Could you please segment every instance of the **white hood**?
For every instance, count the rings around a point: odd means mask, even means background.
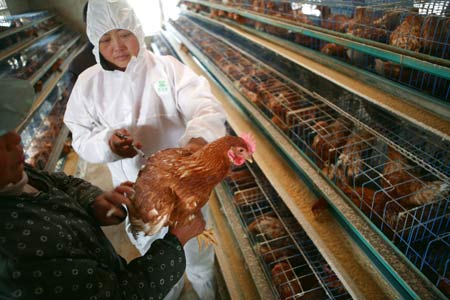
[[[100,63],[99,46],[99,40],[104,34],[114,29],[123,29],[131,31],[136,37],[140,46],[140,50],[138,56],[141,56],[146,48],[144,40],[144,33],[140,22],[130,5],[124,0],[89,0],[87,15],[87,35],[90,41],[94,46],[93,53],[96,59],[97,63]]]
[[[115,185],[125,181],[135,181],[143,161],[138,155],[132,158],[122,158],[111,151],[109,140],[114,130],[124,128],[128,130],[135,140],[142,143],[142,151],[148,155],[163,149],[184,146],[193,138],[201,137],[210,142],[224,135],[226,114],[211,92],[208,81],[171,56],[158,56],[145,49],[142,28],[133,12],[124,0],[112,2],[107,0],[89,0],[87,23],[89,37],[95,46],[94,53],[98,54],[98,42],[103,34],[115,28],[121,28],[129,30],[135,34],[142,46],[136,59],[132,57],[125,70],[108,70],[103,67],[101,62],[89,68],[80,74],[70,96],[65,114],[64,121],[72,133],[73,140],[72,145],[75,150],[83,159],[92,163],[108,163]]]

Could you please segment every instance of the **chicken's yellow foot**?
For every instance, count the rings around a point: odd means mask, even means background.
[[[210,245],[212,244],[217,245],[217,242],[214,236],[212,229],[205,229],[201,234],[197,236],[197,238],[200,251],[201,250],[204,248],[202,247],[206,248]]]

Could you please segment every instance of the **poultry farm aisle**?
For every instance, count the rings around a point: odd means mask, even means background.
[[[377,273],[361,252],[345,234],[339,224],[330,216],[328,211],[324,211],[320,221],[313,216],[311,209],[312,204],[316,202],[316,197],[281,157],[267,140],[255,127],[226,97],[213,81],[209,81],[214,94],[222,103],[227,111],[228,121],[238,134],[242,132],[252,132],[255,136],[258,147],[254,157],[256,162],[296,217],[298,221],[319,248],[321,252],[334,267],[339,270],[344,285],[350,289],[355,299],[376,299],[380,297],[384,299],[394,299],[399,295],[393,295],[388,285]],[[207,76],[188,54],[179,51],[178,54],[184,63],[197,73]],[[232,268],[225,258],[221,268]],[[172,43],[177,43],[168,36]],[[240,234],[235,234],[238,240]],[[338,248],[343,251],[333,251]],[[173,47],[179,49],[179,45]],[[236,224],[230,224],[231,228]]]
[[[436,123],[449,123],[437,118],[427,118],[424,113],[410,105],[416,114],[393,108],[397,103],[383,103],[383,93],[372,88],[370,94],[364,86],[358,87],[348,79],[346,84],[324,69],[318,75],[314,67],[306,67],[309,71],[296,64],[301,58],[293,60],[287,57],[291,55],[272,50],[261,43],[253,43],[214,20],[206,20],[206,17],[188,15],[168,24],[166,36],[169,40],[174,40],[173,48],[180,49],[179,43],[194,57],[211,81],[226,98],[223,102],[226,107],[237,108],[242,111],[236,119],[248,118],[271,144],[290,162],[298,175],[306,179],[307,185],[328,200],[335,217],[345,228],[350,227],[351,234],[362,248],[369,244],[371,248],[365,251],[372,262],[382,272],[384,277],[402,296],[393,298],[416,299],[419,294],[421,298],[437,299],[435,287],[415,272],[406,258],[394,250],[392,246],[362,214],[360,210],[354,211],[348,204],[355,201],[346,199],[335,186],[326,182],[330,176],[326,169],[322,170],[323,163],[328,163],[329,156],[321,156],[317,149],[322,149],[326,154],[328,148],[324,146],[317,147],[316,141],[325,134],[317,134],[312,142],[313,123],[323,119],[332,124],[344,120],[351,121],[347,128],[363,128],[374,133],[378,143],[374,146],[373,159],[386,156],[376,147],[384,147],[411,133],[428,130],[437,136],[434,145],[441,145],[439,137],[447,136],[449,126],[441,126]],[[327,244],[332,250],[328,251],[320,244],[326,241],[317,232],[322,225],[308,218],[311,208],[300,190],[295,191],[296,182],[288,183],[283,174],[273,174],[279,160],[270,161],[274,151],[262,155],[258,147],[262,159],[256,159],[263,172],[277,192],[276,198],[280,197],[337,274],[353,298],[370,297],[370,292],[363,292],[348,285],[348,281],[358,285],[354,278],[360,279],[362,276],[345,276],[352,272],[353,256],[347,262],[348,266],[343,273],[336,254],[339,244]],[[258,205],[245,201],[245,207],[236,203],[236,209],[245,214],[253,209],[263,211]],[[268,281],[280,286],[274,278],[274,267],[268,263]],[[237,127],[234,118],[229,114],[230,123],[237,134],[247,130]],[[401,128],[401,134],[385,135],[389,128]],[[236,197],[243,189],[233,187],[232,192]],[[401,145],[416,154],[411,144]],[[259,243],[256,239],[254,243],[257,257]],[[310,84],[309,89],[297,82],[300,77],[303,84]],[[244,222],[248,227],[252,219],[244,218]],[[380,130],[375,132],[372,126],[375,122]],[[379,164],[378,160],[369,166],[368,170]],[[335,229],[329,228],[324,236],[332,233]],[[423,153],[417,153],[420,159],[428,156]],[[320,86],[327,88],[322,96]],[[367,177],[368,181],[375,178],[376,174]],[[285,191],[290,191],[295,195],[289,197]],[[347,86],[354,92],[349,94],[348,90],[343,86]],[[433,134],[425,133],[419,136],[427,137]],[[270,203],[271,194],[264,198]],[[418,165],[427,165],[418,159]],[[400,108],[407,104],[398,103]],[[336,143],[334,149],[342,146]],[[393,102],[401,102],[392,97]],[[382,110],[376,103],[381,103]],[[255,235],[250,232],[249,238]],[[243,201],[235,199],[235,203]],[[335,130],[336,135],[341,130]],[[400,126],[401,121],[406,125]]]

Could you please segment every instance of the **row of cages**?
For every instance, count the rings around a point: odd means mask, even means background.
[[[279,15],[290,18],[296,14],[307,14],[313,16],[319,16],[325,19],[329,18],[330,14],[335,15],[343,15],[349,17],[354,17],[355,8],[362,7],[372,9],[384,10],[401,9],[410,10],[426,16],[430,14],[441,16],[450,16],[450,3],[446,0],[432,0],[428,1],[420,0],[327,0],[306,0],[302,1],[288,0],[209,0],[209,2],[226,5],[236,8],[262,12],[266,14]]]
[[[220,70],[234,87],[285,135],[298,150],[313,163],[321,175],[346,195],[360,210],[390,240],[439,288],[449,296],[450,280],[449,260],[450,232],[450,142],[434,135],[386,112],[362,99],[348,97],[334,98],[329,100],[284,76],[252,56],[218,38],[199,26],[191,19],[182,17],[171,24]]]
[[[16,45],[31,39],[36,38],[44,34],[52,29],[56,27],[60,24],[54,16],[45,16],[40,19],[39,18],[40,22],[36,21],[33,26],[25,26],[14,28],[16,30],[10,30],[11,34],[8,34],[8,31],[4,31],[3,34],[0,31],[0,49],[4,50],[7,49],[12,48]]]
[[[31,23],[49,16],[49,12],[45,11],[37,11],[39,12],[34,12],[17,15],[12,15],[14,16],[8,15],[0,16],[0,33],[13,29],[22,27],[27,25]]]
[[[158,55],[170,55],[179,59],[179,57],[170,44],[164,37],[162,34],[158,33],[158,34],[151,35],[150,37],[146,37],[146,43],[147,49],[149,49],[154,53]]]
[[[277,299],[352,299],[340,280],[303,229],[289,211],[279,196],[256,165],[252,164],[240,168],[234,169],[224,184],[231,197],[233,206],[238,214],[241,222],[251,244],[255,254],[271,285],[273,292]]]
[[[20,134],[24,148],[25,158],[27,163],[40,170],[44,170],[51,156],[57,138],[58,138],[63,127],[63,117],[65,110],[73,85],[72,79],[70,73],[65,73],[55,86],[39,108],[33,115],[29,122],[22,130]],[[71,145],[68,143],[63,146],[63,155],[68,154],[71,150]]]
[[[39,40],[30,46],[20,51],[15,53],[0,61],[0,77],[6,76],[15,77],[19,79],[28,80],[33,79],[35,91],[40,92],[48,79],[56,72],[59,71],[61,66],[68,57],[78,48],[82,47],[82,41],[79,39],[70,46],[66,47],[80,35],[65,28],[60,28],[51,34]],[[34,76],[43,66],[49,69],[38,79],[34,81]],[[52,60],[55,56],[59,57],[48,67],[47,63]]]
[[[245,9],[253,13],[262,14],[287,22],[300,25],[308,25],[331,32],[336,32],[345,36],[354,37],[379,43],[380,48],[382,44],[422,54],[428,57],[441,59],[434,64],[446,61],[450,58],[450,1],[441,1],[442,10],[438,13],[431,13],[420,7],[428,7],[422,2],[406,1],[388,2],[392,5],[376,5],[372,3],[365,6],[349,1],[347,6],[342,6],[333,1],[323,1],[319,2],[309,1],[296,2],[292,1],[209,1],[240,9]],[[206,5],[199,4],[194,1],[181,1],[186,5],[187,9],[208,14],[214,18],[224,18],[241,25],[267,33],[324,54],[344,62],[435,97],[448,103],[450,96],[450,81],[444,77],[439,76],[383,59],[368,52],[359,51],[347,46],[329,42],[320,38],[295,32],[269,24],[259,22],[236,13],[212,8]]]

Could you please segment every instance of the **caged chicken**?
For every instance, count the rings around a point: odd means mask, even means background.
[[[250,134],[245,134],[240,137],[232,136],[226,136],[206,145],[194,153],[186,149],[180,148],[174,148],[162,150],[149,157],[140,172],[134,186],[136,193],[132,201],[133,205],[130,209],[130,218],[133,235],[139,235],[141,231],[146,235],[152,235],[156,233],[164,226],[183,226],[191,222],[207,202],[214,187],[224,179],[231,171],[232,165],[238,166],[244,164],[246,160],[250,161],[255,149],[255,140]],[[200,238],[204,238],[206,242],[215,242],[211,232],[206,229]]]
[[[341,154],[340,154],[336,163],[336,172],[339,179],[348,182],[353,182],[363,173],[365,165],[364,158],[375,138],[368,131],[362,130],[351,134],[343,148]]]
[[[281,299],[288,299],[294,296],[303,292],[302,286],[293,269],[288,262],[280,262],[275,265],[271,271],[272,280],[276,287],[280,295]]]
[[[421,35],[421,30],[424,20],[422,16],[418,15],[408,15],[405,19],[391,34],[389,38],[389,44],[395,47],[417,52],[422,48],[424,41]],[[378,74],[394,78],[397,78],[402,81],[408,81],[411,74],[410,69],[404,68],[400,65],[389,61],[384,61],[380,59],[375,59],[375,70]]]
[[[256,252],[262,256],[265,262],[269,264],[277,261],[282,257],[289,257],[295,254],[295,250],[291,246],[292,242],[287,232],[279,219],[271,215],[263,215],[258,217],[248,225],[248,229],[251,234],[254,235],[257,240],[255,247]]]
[[[319,283],[316,277],[311,271],[310,267],[305,263],[291,263],[291,259],[287,259],[274,265],[271,271],[272,280],[280,296],[280,299],[288,300],[292,300],[296,299],[301,300],[306,300],[327,299],[329,298]],[[341,283],[338,280],[337,283]]]
[[[418,177],[413,167],[408,164],[406,157],[391,147],[389,147],[387,153],[388,159],[383,169],[382,179],[381,182],[382,186],[393,199],[398,199],[401,204],[407,207],[414,207],[443,199],[450,194],[450,184],[439,180],[429,181],[424,181]]]
[[[330,163],[333,164],[341,149],[341,147],[345,145],[347,138],[351,133],[353,125],[347,118],[340,117],[329,123],[325,121],[319,121],[312,127],[316,134],[312,142],[311,147],[316,158],[316,162],[321,168]]]

